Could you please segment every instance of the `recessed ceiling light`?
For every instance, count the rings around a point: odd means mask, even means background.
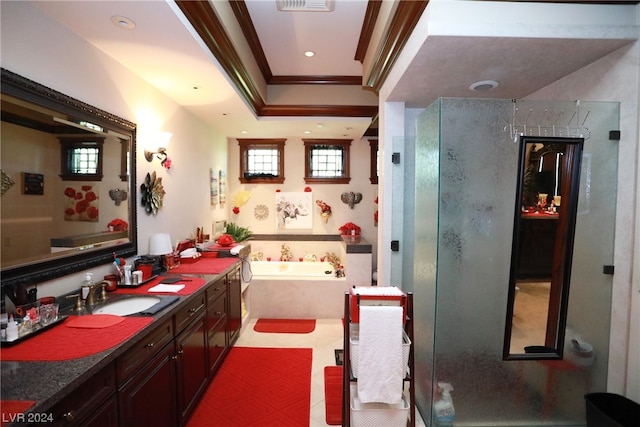
[[[311,57],[315,56],[315,52],[311,51],[305,51],[304,55],[307,57]]]
[[[484,81],[480,81],[476,82],[469,86],[469,89],[473,91],[485,91],[493,89],[499,86],[498,82],[494,80],[482,80]]]
[[[303,131],[304,134],[311,134],[311,131],[307,130]]]
[[[135,28],[136,24],[130,19],[122,16],[114,16],[112,17],[111,18],[111,22],[117,27],[122,29],[126,29],[130,30]]]
[[[245,130],[242,130],[241,132],[242,134],[246,134],[249,132]]]

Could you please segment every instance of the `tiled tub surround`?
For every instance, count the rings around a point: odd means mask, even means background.
[[[87,402],[94,402],[97,398],[112,401],[117,398],[121,392],[119,383],[114,386],[116,368],[123,355],[128,354],[142,342],[158,331],[162,331],[165,325],[170,325],[169,329],[173,330],[173,318],[201,299],[205,288],[217,282],[236,269],[240,264],[225,264],[219,274],[199,275],[206,283],[202,288],[187,296],[180,296],[178,302],[153,315],[153,321],[132,337],[108,349],[92,355],[71,360],[34,362],[2,360],[0,364],[2,380],[0,396],[2,400],[31,400],[37,402],[27,410],[31,413],[49,414],[55,406],[57,408],[71,396],[84,389],[91,388],[85,395],[90,396]],[[102,387],[98,393],[91,382],[98,378],[108,377],[112,388],[118,386],[118,389]],[[107,330],[96,330],[96,333],[105,333]],[[42,349],[43,353],[47,351],[46,347]],[[65,327],[60,325],[55,328]]]
[[[306,278],[323,279],[331,279],[335,278],[335,271],[332,265],[327,262],[302,262],[262,261],[251,261],[251,267],[253,275],[257,277],[268,276],[273,276],[287,280],[305,280]]]
[[[251,318],[316,318],[333,319],[342,317],[343,309],[343,296],[349,287],[345,277],[338,278],[334,275],[322,276],[305,276],[281,274],[260,276],[255,273],[260,270],[261,264],[274,264],[284,267],[291,267],[286,264],[325,264],[318,263],[271,262],[264,261],[260,262],[252,262],[252,269],[254,264],[258,264],[249,288]]]
[[[314,255],[319,262],[328,253],[333,252],[339,257],[344,268],[349,286],[364,286],[371,285],[373,268],[372,263],[372,245],[360,237],[333,235],[301,234],[256,234],[251,238],[252,255],[262,254],[262,259],[266,261],[269,257],[273,261],[279,261],[283,243],[290,249],[293,255],[293,262],[297,262],[309,255]]]
[[[296,260],[312,253],[319,259],[328,252],[334,252],[339,256],[345,269],[346,277],[303,275],[298,274],[260,275],[260,264],[256,264],[248,294],[244,295],[245,303],[249,300],[250,318],[314,318],[335,319],[343,317],[343,303],[344,293],[352,286],[371,285],[372,263],[371,245],[363,239],[331,235],[257,235],[251,241],[253,253],[262,252],[265,259],[269,256],[274,264],[274,254],[278,255],[283,243],[290,247]]]

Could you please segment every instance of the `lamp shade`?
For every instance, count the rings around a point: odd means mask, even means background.
[[[170,235],[167,233],[157,233],[150,236],[149,255],[164,255],[169,254],[173,252]]]

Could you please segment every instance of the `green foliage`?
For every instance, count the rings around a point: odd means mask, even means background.
[[[226,233],[232,236],[235,242],[241,242],[250,238],[253,233],[248,229],[250,228],[241,227],[234,223],[232,222],[227,224]]]

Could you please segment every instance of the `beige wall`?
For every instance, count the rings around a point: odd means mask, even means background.
[[[285,144],[285,182],[281,184],[240,184],[239,179],[239,145],[235,139],[229,140],[229,167],[227,177],[227,201],[228,209],[233,208],[233,197],[240,191],[251,191],[251,197],[245,206],[241,207],[238,215],[230,213],[229,220],[245,227],[249,227],[255,234],[274,234],[278,233],[297,234],[340,234],[339,227],[348,222],[354,222],[362,228],[362,237],[375,245],[377,238],[377,229],[374,225],[374,211],[379,207],[375,202],[378,186],[370,183],[370,148],[369,141],[365,139],[352,141],[350,152],[350,166],[351,180],[349,184],[304,184],[304,142],[298,138],[288,138]],[[277,229],[274,212],[276,189],[285,192],[303,192],[308,185],[312,190],[312,199],[314,204],[312,208],[313,222],[313,229],[288,229],[283,231]],[[352,209],[341,201],[341,193],[350,191],[362,193],[362,201]],[[319,208],[315,204],[315,200],[321,200],[332,206],[332,215],[326,223],[321,219]],[[269,209],[269,217],[262,221],[256,220],[254,213],[255,206],[265,204]]]
[[[188,238],[198,225],[210,228],[215,219],[226,219],[227,211],[219,207],[211,207],[209,193],[209,170],[226,168],[227,146],[225,137],[196,118],[118,63],[49,18],[28,2],[2,2],[0,31],[2,67],[97,107],[122,117],[137,124],[138,140],[136,189],[148,173],[155,171],[162,178],[165,191],[164,205],[156,216],[146,214],[137,197],[138,235],[139,254],[147,253],[150,234],[157,232],[169,232],[173,240]],[[147,162],[143,154],[148,135],[153,135],[160,131],[173,133],[168,146],[168,153],[173,162],[170,171],[161,167],[159,161]],[[83,279],[83,273],[77,273],[60,279],[38,285],[38,295],[57,295],[78,289]],[[110,265],[93,268],[96,277],[113,273]]]
[[[640,178],[638,174],[639,139],[640,53],[640,41],[630,46],[625,47],[530,95],[527,99],[611,101],[620,102],[620,121],[621,139],[619,143],[615,246],[611,328],[608,379],[609,391],[623,394],[640,402],[640,274],[638,262],[640,247],[639,235],[629,231],[640,229],[639,200]]]

